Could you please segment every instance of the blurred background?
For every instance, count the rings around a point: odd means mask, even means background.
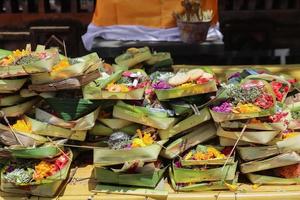
[[[223,43],[204,45],[194,44],[190,45],[191,53],[182,52],[181,44],[176,44],[176,51],[174,59],[175,63],[198,64],[209,65],[258,64],[277,64],[284,63],[291,64],[300,63],[300,0],[219,0],[218,6],[219,10],[220,29],[224,36]],[[31,43],[34,47],[37,44],[44,44],[48,46],[61,46],[60,40],[64,40],[67,46],[68,56],[74,57],[82,55],[87,52],[82,43],[81,37],[86,31],[88,25],[91,21],[96,2],[96,0],[0,0],[0,48],[12,50],[18,48],[23,48],[27,43]],[[129,45],[135,45],[135,43],[129,43],[128,45],[120,44],[120,49],[117,45],[112,47],[105,43],[95,42],[92,50],[97,52],[105,59],[109,60],[122,51]],[[156,44],[157,47],[163,46],[165,51],[172,51],[172,44],[170,47],[165,41],[160,44]]]

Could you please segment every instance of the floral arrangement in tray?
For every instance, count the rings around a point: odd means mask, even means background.
[[[95,176],[98,181],[102,184],[112,184],[123,185],[143,187],[148,187],[152,188],[156,187],[156,186],[163,176],[166,169],[161,161],[158,160],[154,162],[149,162],[145,163],[140,161],[127,162],[123,164],[118,165],[114,165],[107,167],[103,167],[95,168]]]
[[[45,53],[47,52],[31,52],[31,51],[27,49],[24,49],[20,50],[18,49],[14,51],[9,55],[5,57],[0,60],[0,66],[20,65],[24,65],[41,60],[42,59],[46,59],[50,57],[52,55]]]
[[[152,85],[159,100],[163,100],[183,97],[212,92],[214,92],[217,90],[216,83],[216,79],[213,73],[209,69],[203,68],[196,68],[194,69],[180,69],[177,73],[169,72],[161,72],[157,71],[150,75],[150,78],[152,82]]]
[[[264,117],[257,117],[249,119],[244,119],[229,121],[222,122],[221,125],[222,128],[233,129],[240,129],[244,127],[247,123],[247,129],[260,130],[267,130],[265,131],[272,130],[278,130],[283,131],[287,129],[289,122],[289,118],[288,120],[289,113],[278,106],[277,109],[276,113],[273,115],[268,116]]]
[[[172,168],[170,171],[171,182],[174,188],[183,191],[211,190],[222,189],[228,189],[227,184],[230,185],[236,178],[237,162],[234,161],[234,156],[230,156],[233,147],[223,147],[208,145],[198,145],[197,147],[190,150],[185,153],[182,158],[175,160]]]
[[[133,137],[123,132],[116,132],[112,134],[109,138],[107,142],[109,148],[112,149],[118,150],[119,149],[130,149],[134,148],[145,147],[154,144],[154,142],[158,140],[158,134],[157,129],[150,127],[143,127],[142,129],[138,129],[137,128],[136,133]]]
[[[84,87],[83,92],[85,99],[131,99],[135,100],[142,99],[144,94],[145,89],[149,83],[147,75],[143,70],[137,69],[129,70],[124,71],[122,70],[118,70],[112,74],[109,74],[105,72],[101,72],[101,77],[93,82]]]
[[[27,116],[23,116],[17,120],[12,126],[13,129],[23,134],[31,135],[32,133],[33,135],[48,136],[62,138],[66,138],[72,140],[77,140],[81,141],[85,140],[87,130],[81,130],[81,128],[73,130],[72,128],[70,129],[62,126],[58,123],[54,123],[52,124],[48,121],[49,122],[40,121],[36,119],[31,118]],[[82,128],[85,129],[87,128]]]
[[[234,157],[230,158],[228,158],[228,157],[231,152],[232,148],[230,147],[223,147],[208,145],[198,145],[194,148],[188,151],[182,158],[179,164],[177,161],[176,166],[178,167],[182,166],[201,165],[209,164],[210,165],[220,165],[225,163],[226,162],[228,164],[232,164],[234,161]]]
[[[257,74],[248,76],[240,80],[240,82],[232,82],[231,80],[234,75],[230,77],[227,84],[223,83],[222,86],[221,94],[219,94],[218,101],[211,108],[211,112],[213,117],[215,121],[220,122],[229,120],[242,119],[247,119],[251,118],[260,117],[270,116],[276,114],[277,110],[280,110],[287,94],[290,88],[290,83],[280,77],[275,76],[267,74]]]
[[[32,159],[30,160],[18,159],[15,161],[11,161],[3,168],[2,173],[2,177],[5,182],[12,183],[16,185],[33,185],[38,184],[49,181],[57,174],[63,169],[65,168],[70,161],[68,155],[69,154],[62,154],[52,159],[48,159],[36,160]],[[56,179],[60,179],[58,176]]]
[[[14,51],[9,55],[1,59],[0,60],[0,66],[3,67],[14,67],[16,68],[14,70],[18,73],[22,74],[24,73],[24,69],[26,74],[27,73],[34,73],[51,71],[52,67],[58,63],[59,61],[59,55],[57,49],[51,49],[45,50],[45,47],[40,45],[37,46],[36,51],[31,51],[31,46],[27,45],[26,49],[20,50],[18,49]],[[19,69],[18,66],[22,68],[23,69]]]
[[[101,167],[114,165],[123,164],[127,162],[137,161],[146,162],[151,162],[156,161],[159,154],[162,148],[162,144],[166,141],[159,140],[157,129],[150,127],[144,127],[136,129],[136,134],[133,136],[121,131],[117,131],[110,135],[110,136],[106,142],[108,147],[104,148],[94,148],[94,164]],[[122,154],[122,157],[119,155]]]

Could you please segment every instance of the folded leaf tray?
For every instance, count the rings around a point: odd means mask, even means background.
[[[27,78],[24,78],[20,79],[1,79],[0,82],[0,93],[13,93],[21,89],[21,88],[25,83],[27,80]]]
[[[95,177],[99,182],[103,183],[119,185],[136,186],[140,187],[144,187],[155,188],[156,186],[162,178],[164,173],[166,170],[166,168],[161,169],[150,172],[134,173],[126,174],[128,173],[122,173],[114,172],[108,169],[97,167],[94,169],[95,173]]]
[[[161,153],[161,156],[166,157],[164,158],[172,159],[179,155],[179,154],[196,145],[204,142],[215,137],[216,137],[216,129],[213,123],[206,123],[197,127],[189,133],[177,139],[169,144],[165,146]]]
[[[14,193],[28,195],[28,194],[33,195],[45,197],[51,197],[55,195],[63,182],[66,180],[73,157],[72,151],[68,151],[71,152],[68,154],[70,159],[68,162],[60,171],[53,175],[39,182],[35,182],[23,185],[17,185],[13,183],[10,183],[5,180],[3,176],[4,171],[2,169],[1,174],[1,183],[0,187],[3,192]]]
[[[57,91],[62,90],[81,89],[81,86],[83,86],[95,80],[100,77],[100,72],[97,70],[94,71],[86,74],[85,74],[73,77],[63,80],[55,82],[42,84],[33,84],[28,86],[29,89],[33,91],[42,92]]]
[[[91,112],[97,108],[101,105],[106,103],[108,102],[96,101],[92,101],[84,99],[61,98],[59,98],[53,97],[55,98],[46,98],[45,100],[51,107],[56,113],[58,113],[61,118],[67,121],[74,120],[79,118]]]
[[[38,108],[36,108],[35,117],[38,120],[47,123],[64,128],[69,129],[73,131],[79,131],[92,129],[94,126],[99,113],[99,108],[98,108],[92,112],[76,120],[71,121],[67,121],[59,118],[49,113]]]
[[[284,178],[269,176],[262,175],[249,173],[249,174],[246,175],[247,177],[251,182],[251,183],[259,185],[291,185],[300,184],[300,178]]]
[[[264,160],[252,161],[245,163],[241,164],[240,167],[242,173],[249,173],[261,171],[269,169],[271,169],[286,166],[295,164],[300,162],[300,157],[297,153],[293,152],[289,152],[291,153],[284,153]]]
[[[235,177],[237,166],[237,162],[235,162],[235,163],[231,165],[226,165],[223,169],[223,167],[212,168],[204,170],[189,169],[183,168],[178,168],[173,165],[172,171],[174,176],[174,181],[177,183],[198,183],[212,181],[219,181],[223,180],[225,181],[229,180],[233,180]]]
[[[108,99],[127,100],[139,100],[143,99],[144,95],[145,87],[136,89],[126,92],[111,92],[104,89],[109,82],[105,82],[108,80],[103,80],[101,84],[102,85],[97,85],[96,83],[92,82],[87,85],[83,88],[83,94],[85,99]],[[108,79],[112,80],[110,81],[115,81],[121,78],[122,74],[123,71],[117,71],[116,73],[111,75]],[[145,76],[147,76],[147,74],[142,70],[138,69],[130,70],[130,71],[135,72],[139,72]]]
[[[216,81],[214,80],[210,80],[206,83],[193,85],[188,87],[180,88],[162,89],[160,90],[156,89],[154,90],[159,100],[165,100],[183,97],[196,95],[201,94],[203,94],[217,91]],[[200,68],[202,69],[208,73],[212,73],[211,70],[210,70],[206,68]]]
[[[64,138],[72,140],[84,141],[86,136],[87,131],[74,131],[56,126],[30,118],[26,116],[24,118],[27,123],[31,124],[32,130],[31,130],[33,134],[36,134],[44,136],[56,137],[60,138]]]
[[[167,139],[176,135],[178,135],[177,134],[192,128],[211,119],[211,116],[207,108],[203,108],[205,109],[200,110],[200,113],[196,115],[196,114],[190,116],[186,118],[165,130],[160,130],[159,133],[161,139]]]
[[[266,144],[275,138],[275,136],[279,134],[279,131],[250,131],[246,130],[243,134],[240,140],[242,141],[254,143],[259,144]],[[219,127],[217,131],[217,135],[223,137],[236,140],[239,136],[242,133],[239,131],[227,131],[220,127]]]
[[[142,47],[144,48],[134,49],[129,49],[123,54],[115,58],[115,62],[119,65],[121,66],[132,67],[140,63],[149,59],[151,59],[152,55],[149,48],[147,47]]]
[[[168,113],[166,112],[160,112],[162,111],[157,112],[154,110],[149,109],[144,107],[129,105],[122,102],[118,102],[114,107],[113,112],[113,116],[117,118],[123,119],[137,123],[142,124],[153,127],[159,129],[167,129],[173,124],[176,122],[176,118],[168,117]]]
[[[138,160],[146,162],[156,161],[160,152],[165,141],[159,141],[151,145],[144,147],[135,148],[129,149],[124,149],[116,150],[105,148],[94,148],[94,165],[97,166],[104,166],[115,165],[133,161]],[[121,157],[119,156],[122,155]]]
[[[201,183],[189,184],[185,186],[182,186],[182,184],[177,185],[174,179],[174,175],[172,171],[172,170],[171,166],[169,169],[169,173],[170,181],[172,186],[175,191],[188,192],[194,192],[198,191],[201,192],[205,191],[224,190],[228,190],[228,185],[227,187],[224,180],[220,181],[215,181],[205,182]],[[236,184],[238,180],[238,174],[236,174],[236,177],[232,180],[226,180],[226,183],[231,184]]]
[[[69,66],[56,71],[44,72],[45,73],[32,74],[31,76],[31,80],[33,85],[39,85],[43,84],[56,82],[68,79],[74,77],[76,77],[84,75],[96,70],[100,67],[102,66],[102,62],[100,58],[98,57],[97,53],[92,53],[85,56],[77,58],[71,59],[76,61],[76,63]]]
[[[3,149],[3,151],[7,151],[11,157],[18,158],[31,159],[35,159],[52,158],[60,154],[61,152],[64,148],[61,146],[59,150],[58,147],[54,145],[46,145],[48,146],[32,147],[25,147],[13,148]]]
[[[7,117],[17,117],[22,115],[31,110],[41,99],[39,98],[35,98],[24,102],[17,105],[16,105],[5,107],[0,108],[0,112],[4,112],[2,113]],[[2,115],[1,117],[3,117]]]

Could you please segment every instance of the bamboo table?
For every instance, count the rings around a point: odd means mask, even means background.
[[[300,200],[300,185],[282,186],[261,186],[255,189],[252,185],[247,185],[243,184],[239,185],[237,192],[223,191],[201,192],[185,192],[187,193],[179,192],[175,192],[166,182],[165,187],[169,192],[167,200],[270,200]],[[90,178],[92,175],[92,171],[93,167],[90,165],[78,168],[73,178],[73,181],[68,184],[59,197],[54,198],[32,197],[24,197],[24,195],[11,194],[7,193],[0,192],[0,200],[23,200],[27,199],[34,200],[50,200],[54,199],[65,200],[134,200],[139,200],[152,199],[141,196],[125,195],[121,195],[98,193],[94,193],[90,191],[94,189],[95,185],[94,180]]]

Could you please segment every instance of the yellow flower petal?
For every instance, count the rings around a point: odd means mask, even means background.
[[[21,132],[30,133],[32,130],[31,124],[26,122],[24,119],[20,119],[22,120],[17,120],[17,121],[12,127],[16,130]]]
[[[237,191],[238,187],[238,185],[234,184],[230,184],[225,182],[226,187],[232,192],[233,192]]]
[[[258,189],[260,186],[260,184],[253,184],[252,187],[254,189]]]
[[[138,138],[134,138],[132,142],[132,143],[131,147],[134,148],[141,147],[145,147],[146,146],[143,141],[142,139]]]

